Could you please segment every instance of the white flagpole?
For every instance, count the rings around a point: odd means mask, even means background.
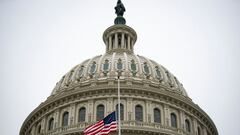
[[[119,130],[118,135],[121,135],[121,121],[120,114],[121,116],[120,111],[120,76],[118,76],[118,126]]]

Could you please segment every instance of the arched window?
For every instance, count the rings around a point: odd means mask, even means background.
[[[123,120],[124,120],[124,108],[123,104],[120,104],[120,119]],[[118,103],[116,106],[116,113],[117,117],[116,117],[118,120]]]
[[[175,114],[173,113],[171,113],[171,126],[177,128],[177,118]]]
[[[190,132],[191,130],[191,128],[190,123],[188,119],[186,119],[185,122],[185,127],[187,132]]]
[[[39,135],[41,132],[41,123],[38,127],[37,132]]]
[[[68,124],[69,112],[65,112],[63,113],[62,122],[62,126],[68,126]]]
[[[96,120],[98,121],[103,119],[104,117],[104,105],[98,105],[97,108],[97,115]]]
[[[52,130],[54,125],[54,118],[50,118],[48,122],[48,130]]]
[[[197,135],[201,135],[201,130],[199,126],[197,129]]]
[[[154,122],[157,123],[161,123],[161,113],[160,109],[156,108],[154,110]]]
[[[135,108],[135,120],[138,121],[143,121],[143,107],[140,105],[136,105]]]
[[[86,109],[87,108],[83,107],[79,109],[79,113],[78,122],[84,122],[85,121],[86,113]]]

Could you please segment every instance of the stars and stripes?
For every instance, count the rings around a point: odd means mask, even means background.
[[[115,111],[113,112],[107,116],[102,120],[101,120],[95,124],[88,127],[84,130],[84,135],[108,135],[111,131],[115,131],[117,130],[117,126],[116,117]]]

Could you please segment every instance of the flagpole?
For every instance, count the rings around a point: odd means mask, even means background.
[[[118,135],[121,135],[121,119],[120,114],[121,116],[120,111],[120,76],[118,76],[118,126],[119,132],[118,130]]]

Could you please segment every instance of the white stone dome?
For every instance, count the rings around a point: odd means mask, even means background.
[[[177,93],[183,96],[188,97],[186,92],[182,85],[174,75],[161,65],[154,61],[143,56],[136,55],[133,50],[137,37],[136,32],[132,28],[125,25],[118,24],[110,27],[105,31],[103,35],[103,39],[106,45],[106,54],[96,56],[83,62],[71,69],[68,73],[64,75],[53,90],[51,95],[56,95],[62,93],[67,89],[78,86],[80,87],[90,84],[88,83],[108,82],[115,79],[119,76],[124,80],[127,80],[133,83],[141,83],[144,85],[148,85],[164,90],[160,88],[163,88],[172,92]],[[114,39],[117,38],[117,40]]]
[[[57,84],[52,93],[52,95],[56,95],[61,93],[69,87],[76,87],[77,84],[80,87],[86,85],[91,82],[92,83],[104,82],[109,82],[109,80],[113,80],[117,78],[121,71],[121,78],[131,81],[132,83],[136,82],[140,82],[144,84],[159,88],[159,91],[163,87],[170,91],[174,92],[187,97],[187,94],[181,83],[179,82],[177,78],[161,65],[154,61],[143,56],[137,55],[133,53],[121,52],[114,52],[112,53],[104,53],[106,54],[96,56],[90,59],[86,60],[73,68],[66,74],[62,78]],[[123,67],[118,69],[118,65]]]
[[[190,99],[182,85],[174,75],[161,65],[152,60],[134,53],[134,46],[137,39],[137,34],[132,28],[125,25],[125,19],[121,16],[117,16],[114,25],[105,30],[103,36],[103,40],[106,46],[106,51],[103,55],[99,55],[85,61],[72,68],[69,72],[64,75],[56,85],[49,97],[35,109],[31,112],[24,122],[20,131],[20,135],[83,135],[84,129],[102,119],[112,112],[117,110],[116,107],[120,102],[121,132],[124,135],[218,135],[218,132],[211,118],[197,105]],[[118,15],[123,15],[122,10]],[[120,0],[117,2],[122,6]],[[121,97],[120,101],[117,97]],[[111,135],[116,135],[116,132]],[[118,89],[120,94],[118,96]]]

